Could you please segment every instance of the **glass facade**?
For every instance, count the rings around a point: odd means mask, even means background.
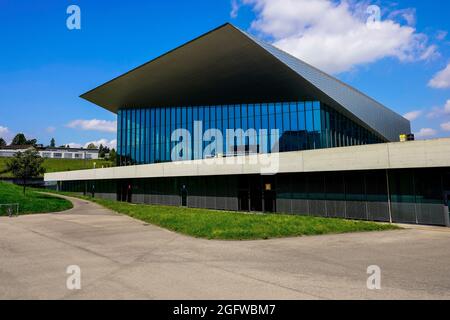
[[[386,142],[382,139],[321,102],[315,101],[303,101],[286,103],[266,103],[210,106],[189,106],[121,109],[118,113],[118,164],[122,166],[129,165],[158,163],[171,161],[172,151],[179,141],[172,141],[171,136],[176,129],[186,129],[190,134],[180,139],[190,139],[190,145],[194,145],[194,121],[201,121],[202,125],[201,130],[203,134],[209,129],[219,129],[223,134],[223,152],[215,151],[228,156],[243,152],[271,152],[273,146],[278,142],[280,152],[339,147]],[[228,150],[226,129],[242,129],[246,134],[236,137],[234,150]],[[217,156],[217,154],[205,154],[203,150],[212,141],[203,141],[202,151],[198,152],[193,149],[184,155],[185,159],[198,159],[208,157]],[[279,129],[278,135],[270,130]]]

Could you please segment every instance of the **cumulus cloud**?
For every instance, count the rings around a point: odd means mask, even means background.
[[[415,22],[415,9],[398,10],[379,22],[369,23],[367,14],[368,2],[320,0],[242,0],[242,4],[251,6],[256,15],[256,19],[252,23],[251,28],[270,40],[277,47],[325,71],[336,74],[352,70],[355,66],[372,63],[386,57],[395,58],[403,62],[426,60],[434,57],[437,53],[436,46],[428,45],[428,37],[424,34],[418,33],[413,26]]]
[[[117,129],[117,121],[112,121],[93,119],[91,120],[75,120],[66,125],[68,126],[67,127],[75,129],[80,129],[86,131],[97,131],[102,132],[115,133]]]
[[[433,108],[431,112],[428,113],[427,117],[432,119],[440,117],[444,115],[450,115],[450,100],[447,100],[445,105],[441,108]]]
[[[403,115],[403,117],[410,121],[413,121],[420,117],[423,113],[423,111],[421,110],[415,110],[417,111],[412,111]]]
[[[11,143],[12,139],[13,139],[13,135],[11,131],[10,131],[8,127],[0,125],[0,138],[3,138],[6,142],[7,143]]]
[[[8,128],[6,127],[0,126],[0,137],[6,135],[8,135],[10,132]]]
[[[428,85],[433,88],[438,89],[443,89],[450,88],[450,63],[449,63],[446,68],[437,73],[429,82]]]
[[[235,18],[237,18],[239,9],[240,9],[240,4],[238,0],[232,0],[231,3],[231,8],[230,17],[234,19]]]
[[[414,135],[418,138],[427,138],[432,137],[436,135],[437,135],[437,130],[430,128],[421,128],[419,132]]]
[[[443,123],[441,124],[441,128],[444,132],[445,131],[449,132],[450,130],[450,122],[446,122],[448,123]]]

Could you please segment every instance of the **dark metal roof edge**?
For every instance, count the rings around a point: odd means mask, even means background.
[[[171,50],[170,50],[163,54],[144,63],[122,74],[96,87],[80,95],[79,97],[89,101],[93,102],[86,98],[86,94],[87,95],[96,90],[109,84],[114,81],[119,79],[155,61],[181,48],[186,46],[191,43],[204,37],[216,31],[228,26],[231,26],[238,30],[240,30],[238,28],[234,27],[231,23],[227,22],[187,42]]]

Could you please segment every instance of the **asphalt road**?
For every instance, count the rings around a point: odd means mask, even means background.
[[[366,233],[241,242],[200,240],[176,234],[115,213],[83,200],[73,199],[75,208],[64,213],[23,216],[16,218],[0,217],[0,299],[371,299],[450,299],[450,230],[443,228],[421,228],[375,233]],[[381,267],[381,290],[367,290],[367,268],[370,264]],[[81,290],[67,290],[67,268],[72,264],[81,268]]]

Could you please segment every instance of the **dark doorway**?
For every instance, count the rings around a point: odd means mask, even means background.
[[[263,201],[264,206],[263,207],[263,211],[269,213],[276,212],[276,201],[275,176],[262,176]]]
[[[249,205],[249,194],[248,190],[242,190],[238,191],[238,197],[239,207],[239,211],[248,211],[250,210]]]
[[[132,187],[131,182],[127,181],[122,181],[124,182],[118,183],[118,201],[131,203],[132,197]]]
[[[187,207],[187,201],[188,193],[187,189],[185,185],[183,185],[181,189],[181,204],[183,207]]]
[[[239,209],[240,211],[267,212],[275,212],[275,192],[270,188],[274,185],[273,181],[274,177],[270,176],[269,178],[259,175],[248,175],[246,176],[240,176],[238,184],[238,193]]]
[[[262,204],[263,197],[261,185],[261,180],[259,176],[255,176],[257,177],[253,177],[250,179],[250,211],[257,212],[262,212],[263,210],[263,202]]]
[[[264,191],[264,212],[270,212],[268,213],[276,212],[276,208],[275,207],[276,201],[275,192],[273,191]]]

